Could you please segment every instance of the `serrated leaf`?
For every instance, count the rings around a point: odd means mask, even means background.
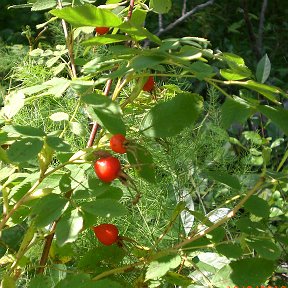
[[[48,225],[59,218],[62,214],[67,208],[69,203],[67,199],[62,198],[60,195],[56,194],[50,194],[40,199],[34,206],[32,210],[32,215],[35,215],[35,225],[38,227],[44,227]]]
[[[172,4],[171,0],[150,0],[149,7],[155,12],[159,14],[164,14],[169,12],[172,6]]]
[[[110,133],[115,134],[120,133],[126,135],[126,130],[125,125],[121,117],[122,115],[122,111],[118,103],[103,95],[97,94],[89,94],[82,97],[81,99],[84,103],[88,104],[87,111],[93,120],[96,121],[106,128]]]
[[[190,69],[195,75],[197,79],[202,80],[207,77],[211,77],[214,75],[214,71],[212,67],[209,65],[200,61],[196,61],[190,65]]]
[[[167,255],[163,257],[161,257],[161,258],[151,262],[150,263],[147,269],[145,276],[145,281],[149,280],[161,278],[163,276],[171,269],[175,269],[176,268],[180,265],[181,261],[181,257],[179,255],[173,256],[175,255]]]
[[[207,176],[207,177],[224,184],[232,188],[239,190],[241,187],[240,183],[237,177],[228,174],[228,173],[220,171],[208,171],[208,170],[204,172]]]
[[[257,65],[256,74],[256,79],[261,83],[265,83],[268,78],[270,74],[271,68],[271,63],[269,58],[267,54],[265,54],[258,63]]]
[[[280,107],[273,107],[266,105],[264,106],[260,105],[262,106],[258,106],[259,111],[264,114],[264,115],[270,119],[288,136],[288,124],[287,126],[288,120],[288,110],[286,110]]]
[[[198,118],[202,110],[203,106],[203,101],[201,96],[197,94],[193,93],[180,93],[172,99],[160,104],[155,105],[146,115],[143,120],[140,127],[140,131],[146,136],[151,137],[165,137],[174,136],[181,132],[185,128],[193,124]]]
[[[17,163],[25,162],[34,158],[35,158],[42,148],[44,143],[40,139],[36,138],[24,138],[24,139],[17,141],[16,141],[11,145],[7,151],[7,155],[10,160]]]
[[[50,12],[51,14],[60,18],[77,27],[85,26],[100,27],[115,27],[119,26],[122,22],[120,18],[109,10],[105,9],[98,8],[92,5],[86,4],[81,6],[71,7],[66,7],[62,9],[55,9]]]
[[[274,244],[271,240],[265,239],[259,239],[256,238],[252,239],[247,239],[246,241],[247,243],[251,248],[256,250],[260,257],[271,260],[277,260],[281,255],[281,251],[275,243]]]
[[[220,72],[221,76],[227,80],[241,80],[250,77],[252,73],[251,72],[248,68],[242,68],[242,66],[240,70],[240,68],[236,69],[221,69]]]
[[[138,175],[144,179],[149,182],[155,182],[155,170],[152,156],[150,152],[142,146],[138,144],[133,144],[133,151],[128,151],[127,153],[127,157],[129,162],[136,171]]]
[[[40,0],[36,1],[33,5],[31,9],[31,11],[40,11],[50,9],[56,6],[57,2],[56,0]]]
[[[137,71],[149,68],[152,68],[157,65],[164,61],[165,59],[163,56],[159,55],[152,55],[148,56],[144,55],[138,55],[131,60],[129,68],[130,67],[132,67],[134,71]]]
[[[81,203],[81,208],[85,211],[92,214],[93,215],[101,217],[105,217],[109,218],[123,216],[127,214],[128,212],[124,205],[112,199],[98,199],[98,200],[91,202]]]
[[[69,115],[67,113],[63,112],[58,112],[54,113],[48,117],[51,119],[51,120],[56,122],[61,121],[68,121],[69,119]]]
[[[56,239],[59,246],[62,246],[67,243],[74,242],[77,238],[77,237],[83,226],[83,219],[82,215],[78,209],[73,209],[69,214],[64,216],[60,220],[57,224],[55,234],[56,232]]]
[[[245,210],[246,210],[255,215],[259,217],[266,218],[268,218],[270,213],[270,207],[267,202],[263,199],[255,195],[252,195],[246,202],[244,205]]]

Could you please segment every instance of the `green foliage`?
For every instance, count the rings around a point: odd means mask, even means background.
[[[231,52],[224,53],[210,49],[208,40],[196,36],[171,38],[162,40],[142,25],[149,20],[150,6],[152,15],[173,13],[174,2],[158,0],[136,2],[131,11],[125,3],[111,0],[102,5],[86,0],[65,2],[64,8],[58,2],[38,0],[22,4],[17,8],[30,7],[32,11],[50,10],[48,22],[37,26],[45,29],[54,26],[49,22],[63,23],[65,37],[59,45],[43,48],[28,28],[25,32],[30,46],[30,52],[18,67],[11,69],[9,93],[5,94],[0,114],[1,173],[0,272],[3,287],[157,287],[168,287],[175,285],[204,287],[245,286],[273,283],[272,273],[278,276],[276,268],[284,261],[287,211],[286,205],[287,181],[286,161],[287,111],[282,107],[287,95],[281,88],[270,85],[271,62],[266,54],[258,63],[256,69],[249,69],[243,58]],[[94,160],[112,155],[120,159],[121,169],[112,183],[104,183],[94,174]],[[109,246],[102,245],[94,236],[91,227],[103,223],[115,223],[120,233],[116,242]],[[116,156],[109,147],[109,137],[118,133],[125,135],[124,145],[128,153]],[[142,89],[149,76],[153,76],[156,84],[150,94]],[[95,27],[110,27],[109,33],[101,36],[92,33]],[[233,34],[244,25],[241,21],[229,28]],[[197,21],[204,27],[205,15],[201,12]],[[93,132],[88,126],[94,121]],[[148,39],[152,47],[145,46]]]

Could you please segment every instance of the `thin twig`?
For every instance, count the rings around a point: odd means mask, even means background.
[[[134,7],[134,0],[130,0],[129,10],[128,11],[127,20],[130,20],[132,16],[132,14]]]
[[[61,21],[63,29],[64,35],[66,41],[66,45],[67,47],[70,60],[71,67],[72,73],[72,77],[76,78],[77,76],[76,68],[75,63],[73,51],[73,42],[72,35],[69,35],[68,30],[67,23],[62,19]],[[56,0],[58,1],[58,5],[61,10],[63,8],[62,1],[60,0]]]
[[[259,24],[258,35],[258,42],[257,44],[259,52],[262,54],[263,48],[263,33],[264,29],[265,13],[267,8],[268,0],[263,0],[262,5],[260,16]]]
[[[94,122],[93,125],[89,138],[87,145],[87,147],[92,147],[95,139],[96,137],[97,131],[100,126],[97,122]],[[106,96],[108,96],[109,93],[111,88],[112,83],[112,79],[109,79],[106,84],[104,94]]]
[[[182,16],[184,16],[186,12],[187,8],[187,0],[183,0],[182,14]]]
[[[177,19],[175,21],[171,23],[166,27],[160,31],[157,32],[156,35],[159,36],[164,33],[172,29],[176,26],[183,22],[185,20],[189,17],[194,14],[200,10],[201,10],[207,7],[208,6],[213,4],[215,0],[210,0],[202,4],[200,4],[196,6],[191,10],[187,12],[183,15]]]

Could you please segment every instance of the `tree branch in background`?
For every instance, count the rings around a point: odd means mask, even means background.
[[[265,13],[267,8],[268,0],[263,0],[262,5],[260,16],[259,22],[258,35],[258,44],[257,42],[258,49],[261,55],[263,54],[263,35],[264,27],[265,17]]]
[[[242,0],[242,4],[244,20],[246,24],[248,30],[248,34],[250,42],[251,47],[258,61],[261,57],[261,54],[259,50],[259,48],[257,44],[257,40],[252,24],[250,20],[248,7],[247,0]]]
[[[208,6],[213,4],[215,0],[210,0],[202,4],[200,4],[196,6],[191,10],[187,12],[179,18],[175,20],[175,21],[171,23],[166,27],[160,31],[157,32],[156,35],[159,36],[164,33],[172,29],[176,26],[183,22],[185,20],[189,17],[194,14],[200,10],[201,10],[207,7]],[[183,5],[187,2],[185,1],[184,1]]]
[[[158,25],[159,29],[158,27],[159,31],[161,31],[163,30],[163,18],[162,14],[159,14],[158,17]]]
[[[183,0],[182,14],[182,16],[185,15],[187,7],[187,0]]]

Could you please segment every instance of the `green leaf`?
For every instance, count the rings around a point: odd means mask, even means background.
[[[228,64],[229,66],[229,63],[234,63],[234,64],[242,66],[245,65],[245,62],[243,58],[235,54],[231,53],[226,53],[226,52],[221,55],[221,56]]]
[[[287,123],[288,119],[288,110],[286,110],[280,107],[273,107],[266,105],[264,106],[260,105],[262,106],[258,106],[259,111],[264,114],[264,115],[270,119],[288,136],[288,127]]]
[[[222,116],[221,119],[223,127],[227,129],[234,123],[239,123],[241,124],[245,122],[249,117],[252,113],[252,108],[242,99],[238,97],[233,97],[235,98],[226,98],[225,102],[224,103],[221,107]]]
[[[85,26],[100,27],[115,27],[119,26],[122,22],[120,18],[110,11],[106,9],[102,9],[88,4],[74,7],[66,7],[62,9],[55,9],[50,12],[51,14],[60,18],[77,27]]]
[[[241,80],[250,77],[252,73],[251,72],[247,67],[237,67],[237,69],[221,69],[220,72],[221,76],[226,79],[229,80]]]
[[[223,255],[228,258],[232,258],[236,259],[241,257],[243,254],[243,252],[240,245],[231,243],[226,243],[228,244],[221,244],[216,246],[216,248],[217,252]]]
[[[99,36],[88,39],[82,42],[82,44],[86,46],[101,45],[105,45],[113,43],[117,43],[126,41],[133,40],[127,35],[109,34],[104,36]]]
[[[170,0],[150,0],[149,5],[150,8],[155,12],[159,14],[164,14],[169,12],[172,6],[172,1]]]
[[[74,242],[77,238],[77,237],[83,226],[83,219],[82,215],[78,209],[77,208],[73,210],[68,214],[61,218],[56,227],[56,235],[57,245],[62,246],[67,243]]]
[[[202,110],[203,106],[203,100],[201,96],[197,94],[193,93],[180,93],[174,97],[174,98],[163,103],[158,104],[153,107],[144,118],[142,122],[140,127],[140,131],[146,136],[151,137],[165,137],[174,136],[178,134],[185,128],[189,126],[195,122],[198,118]]]
[[[7,151],[7,155],[10,160],[17,163],[25,162],[34,158],[35,158],[42,148],[44,143],[40,139],[36,138],[24,138],[24,139],[17,141],[16,141],[11,145]]]
[[[110,218],[122,216],[127,214],[128,212],[124,205],[112,199],[98,199],[98,200],[90,202],[83,203],[81,204],[81,208],[86,212],[90,213],[96,216]]]
[[[256,216],[264,218],[268,218],[270,213],[270,207],[267,202],[263,199],[255,195],[252,195],[247,201],[244,205],[245,210],[246,210],[255,215]]]
[[[58,219],[67,208],[69,203],[67,199],[62,198],[60,195],[56,194],[50,194],[40,199],[35,205],[32,210],[32,215],[35,215],[35,225],[38,227],[44,227],[48,225],[53,222],[53,221]]]
[[[66,152],[70,151],[70,145],[68,143],[64,142],[64,140],[58,137],[51,136],[47,136],[46,141],[47,145],[53,149],[53,150],[58,151]]]
[[[25,103],[25,96],[23,92],[19,91],[18,92],[14,92],[6,96],[5,101],[5,105],[1,110],[0,116],[2,116],[2,115],[6,118],[11,119],[17,114],[24,105]]]
[[[180,265],[181,261],[181,257],[179,255],[173,256],[175,255],[167,255],[163,257],[161,257],[161,258],[151,262],[150,263],[147,269],[145,277],[145,280],[156,279],[160,278],[166,274],[170,269],[174,269],[178,267]]]
[[[175,272],[170,271],[166,273],[165,278],[166,281],[172,284],[183,287],[187,287],[189,285],[194,283],[194,281],[192,279],[185,276],[177,273]]]
[[[252,131],[246,131],[242,133],[245,138],[246,139],[250,141],[254,144],[257,145],[261,145],[263,141],[262,140],[261,136],[256,132]]]
[[[196,61],[190,65],[190,69],[195,75],[199,80],[204,80],[204,78],[211,77],[215,74],[213,68],[209,65],[200,61]]]
[[[39,11],[43,10],[50,9],[56,6],[57,2],[56,0],[39,0],[37,1],[33,4],[33,5],[31,9],[31,11]]]
[[[89,94],[82,97],[81,100],[85,103],[90,105],[86,108],[88,113],[94,121],[96,121],[106,128],[110,133],[115,134],[120,133],[126,135],[126,130],[125,125],[121,117],[122,113],[120,106],[114,101],[107,97],[103,95],[97,94]]]
[[[57,113],[53,113],[52,116],[51,114],[49,118],[53,121],[57,122],[60,121],[68,121],[69,119],[69,115],[67,113],[63,112],[55,112]]]
[[[165,60],[166,59],[162,56],[154,55],[148,56],[141,55],[134,57],[131,61],[130,66],[136,71],[142,70],[144,69],[151,68],[159,64]]]
[[[270,74],[271,68],[271,63],[269,58],[266,53],[259,62],[258,61],[256,72],[256,79],[261,83],[265,83],[265,82],[268,78]]]
[[[13,126],[8,125],[3,127],[2,130],[7,132],[14,133],[27,136],[34,137],[42,137],[46,135],[46,134],[42,129],[33,127],[28,125],[28,126],[13,125]]]
[[[16,288],[16,283],[12,276],[10,276],[6,274],[2,275],[1,288]]]
[[[106,246],[101,245],[101,246],[95,248],[91,250],[84,254],[80,261],[78,263],[78,268],[79,268],[83,271],[90,271],[95,269],[100,266],[103,262],[107,264],[117,265],[118,264],[122,261],[126,254],[125,250],[121,248],[116,245]]]
[[[257,235],[265,233],[267,229],[265,225],[261,222],[252,222],[249,218],[243,217],[244,218],[240,218],[236,223],[237,228],[242,232],[248,234],[253,235]]]
[[[246,241],[247,243],[251,248],[256,250],[260,257],[271,260],[277,260],[281,255],[281,251],[276,244],[271,241],[267,239],[258,239],[254,238],[256,239],[247,239]]]
[[[38,275],[35,276],[37,277],[32,278],[30,282],[29,283],[29,288],[41,288],[45,287],[46,288],[50,288],[54,287],[52,280],[50,276]]]
[[[233,262],[231,262],[230,266],[232,269],[232,273],[229,278],[237,285],[248,286],[256,286],[260,284],[258,283],[263,283],[270,277],[273,272],[275,267],[274,262],[265,259],[257,258],[250,259],[243,259]]]
[[[135,169],[138,175],[147,181],[150,182],[154,183],[155,181],[155,172],[153,160],[152,156],[149,151],[142,146],[137,144],[133,144],[133,150],[127,152],[127,156],[128,160],[131,165],[135,165],[133,168]]]
[[[212,279],[213,286],[218,287],[238,286],[241,287],[255,287],[261,285],[258,283],[265,283],[268,278],[270,277],[273,272],[275,267],[273,263],[275,262],[260,258],[252,258],[250,259],[243,259],[232,262],[222,268],[216,273]]]
[[[261,94],[269,100],[277,104],[281,104],[280,103],[277,98],[283,93],[279,88],[269,85],[258,83],[252,80],[248,80],[250,81],[236,83],[239,85],[248,88],[257,92]]]
[[[86,134],[86,130],[83,124],[79,123],[80,122],[76,122],[72,121],[74,122],[69,122],[70,130],[71,128],[72,133],[78,136],[85,136]]]
[[[221,171],[209,171],[207,170],[203,172],[207,175],[207,177],[224,184],[230,187],[235,189],[240,190],[241,186],[239,181],[237,177],[233,176]]]

